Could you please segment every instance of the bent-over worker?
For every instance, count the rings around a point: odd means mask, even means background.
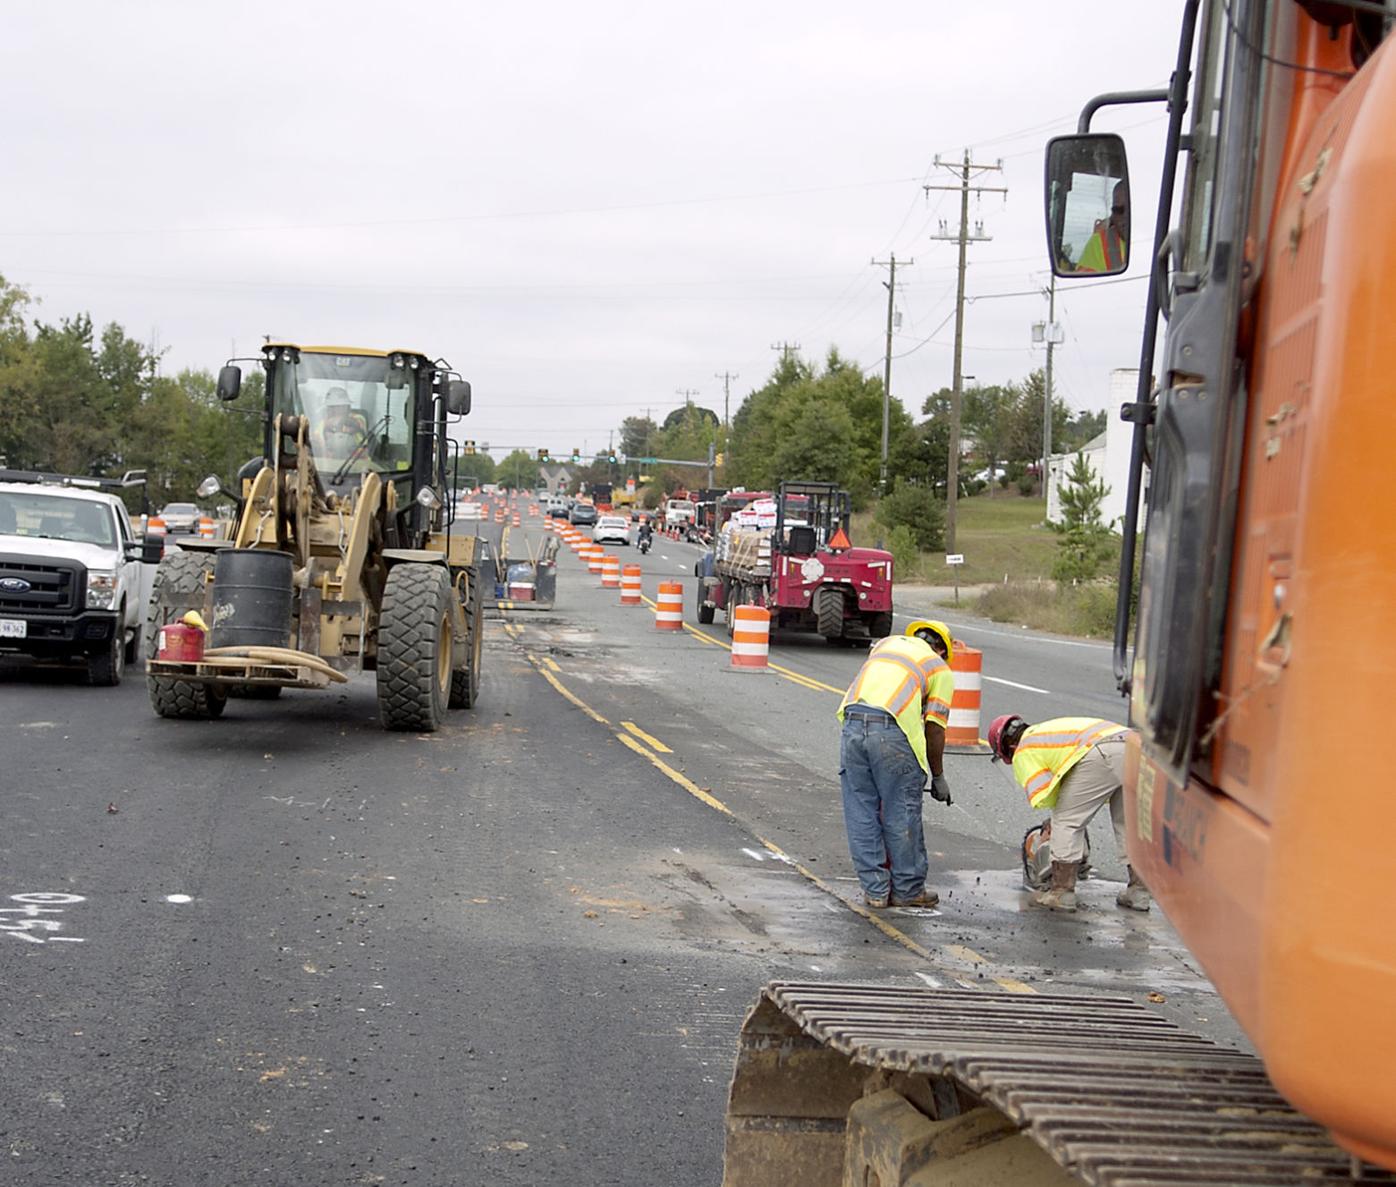
[[[843,725],[840,743],[840,774],[843,806],[851,858],[868,907],[934,907],[939,896],[925,887],[928,865],[923,833],[922,800],[928,775],[933,798],[951,804],[949,785],[943,771],[944,742],[954,687],[949,661],[954,651],[950,633],[944,623],[922,620],[911,623],[903,636],[878,640],[842,700],[837,715]]]
[[[990,725],[987,739],[994,759],[1011,764],[1014,777],[1027,794],[1030,806],[1051,810],[1051,886],[1032,893],[1032,902],[1050,909],[1073,912],[1078,908],[1075,889],[1080,864],[1086,856],[1086,827],[1101,808],[1108,805],[1119,854],[1126,861],[1122,775],[1129,727],[1101,719],[1085,717],[1062,717],[1031,725],[1020,716],[1011,714],[998,717]],[[1141,911],[1150,910],[1151,897],[1147,888],[1127,863],[1128,883],[1115,900],[1120,907]]]

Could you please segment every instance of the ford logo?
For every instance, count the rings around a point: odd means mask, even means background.
[[[30,591],[32,587],[31,583],[23,579],[15,577],[0,578],[0,590],[11,593],[22,593]]]

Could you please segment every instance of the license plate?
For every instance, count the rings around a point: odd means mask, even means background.
[[[27,634],[27,620],[0,618],[0,638],[25,638]]]

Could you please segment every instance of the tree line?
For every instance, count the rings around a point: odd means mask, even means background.
[[[31,295],[0,277],[0,459],[11,468],[80,475],[118,476],[129,470],[146,470],[148,498],[155,508],[170,500],[192,501],[199,481],[212,472],[227,484],[243,462],[262,453],[262,375],[249,375],[238,401],[225,405],[216,400],[216,379],[210,371],[186,369],[171,377],[159,374],[159,355],[112,322],[99,331],[86,312],[48,324],[31,315]]]

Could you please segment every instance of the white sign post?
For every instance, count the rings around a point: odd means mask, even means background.
[[[954,577],[954,590],[955,604],[959,606],[959,576],[958,578],[959,566],[964,564],[964,554],[946,554],[945,563],[953,569]]]

